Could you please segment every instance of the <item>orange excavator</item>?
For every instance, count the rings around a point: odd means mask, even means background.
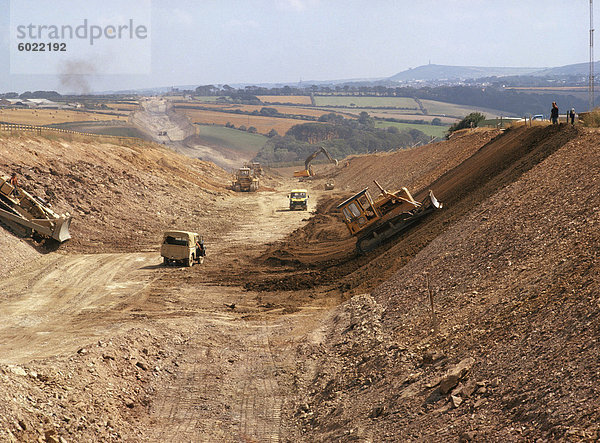
[[[308,156],[305,161],[305,170],[294,171],[294,177],[305,178],[313,177],[314,173],[310,165],[311,163],[318,155],[322,153],[328,158],[331,163],[334,163],[337,167],[338,163],[338,160],[333,158],[329,153],[324,147],[320,147],[320,148]]]

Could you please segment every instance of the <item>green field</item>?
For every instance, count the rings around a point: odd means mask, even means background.
[[[402,97],[372,97],[350,96],[331,96],[315,96],[315,102],[316,106],[342,106],[351,108],[360,107],[366,107],[370,108],[377,107],[386,107],[409,108],[419,111],[419,106],[412,98]]]
[[[264,145],[269,138],[259,134],[251,134],[247,132],[215,125],[197,125],[199,132],[199,137],[208,144],[225,147],[240,152],[257,153]]]
[[[219,96],[194,96],[192,100],[186,99],[182,96],[169,96],[169,98],[173,100],[176,104],[183,105],[187,104],[192,105],[195,103],[217,103]]]
[[[88,122],[70,122],[58,124],[46,125],[52,127],[79,132],[103,135],[109,135],[123,137],[134,137],[146,140],[151,142],[151,138],[133,126],[121,125],[114,125],[106,124],[106,122],[95,122],[92,121]]]
[[[427,111],[429,115],[446,116],[450,116],[463,119],[462,118],[473,112],[479,112],[485,115],[489,118],[493,118],[501,115],[510,116],[510,113],[497,110],[476,107],[474,106],[465,106],[430,100],[420,100]]]
[[[450,126],[437,126],[426,124],[414,124],[394,122],[380,121],[376,121],[376,128],[386,128],[392,126],[397,127],[401,131],[405,130],[414,129],[421,131],[427,135],[436,137],[440,139],[443,139],[449,127]]]

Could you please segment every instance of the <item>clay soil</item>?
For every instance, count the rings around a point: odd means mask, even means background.
[[[450,441],[592,440],[598,437],[598,310],[599,185],[598,132],[564,126],[465,131],[444,142],[394,153],[355,157],[337,169],[321,167],[321,177],[306,184],[311,196],[308,212],[289,212],[285,194],[298,183],[277,174],[264,178],[265,188],[254,194],[236,194],[228,190],[229,175],[210,163],[183,157],[154,144],[100,145],[84,139],[0,137],[0,170],[20,172],[24,188],[52,202],[55,211],[73,213],[72,239],[55,251],[0,231],[3,276],[0,291],[0,440],[15,441]],[[391,191],[405,185],[419,198],[431,188],[445,207],[375,251],[359,256],[335,208],[339,202],[375,180]],[[203,265],[186,268],[161,266],[158,251],[161,231],[175,227],[204,233],[209,254]],[[469,358],[469,368],[448,391],[439,387],[448,370]],[[335,191],[322,190],[326,177],[335,177]]]

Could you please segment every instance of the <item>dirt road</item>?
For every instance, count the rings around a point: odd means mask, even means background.
[[[208,255],[204,265],[191,268],[163,267],[158,253],[88,254],[47,254],[0,282],[0,365],[22,365],[63,354],[72,354],[93,342],[124,334],[137,326],[152,331],[169,331],[186,339],[180,345],[177,371],[170,383],[157,387],[155,398],[145,412],[140,411],[138,419],[143,423],[130,438],[139,438],[141,428],[145,439],[168,441],[220,441],[242,440],[279,441],[286,432],[281,423],[281,411],[290,395],[295,363],[293,351],[336,300],[325,297],[305,303],[294,303],[294,309],[282,307],[280,301],[288,298],[286,294],[260,294],[235,286],[217,285],[213,282],[226,280],[223,274],[234,273],[241,263],[247,265],[264,249],[265,244],[279,240],[305,223],[309,213],[288,211],[286,192],[267,191],[250,194],[238,194],[222,203],[231,218],[225,221],[220,238],[206,238]],[[315,191],[308,207],[312,211],[317,200]]]

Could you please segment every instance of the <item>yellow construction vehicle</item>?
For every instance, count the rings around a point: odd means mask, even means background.
[[[313,177],[314,173],[310,165],[313,160],[321,153],[322,153],[328,158],[330,162],[335,164],[337,167],[338,163],[338,160],[333,158],[329,153],[324,147],[320,147],[320,148],[308,156],[305,161],[305,170],[294,171],[294,177],[304,178]]]
[[[252,173],[255,177],[259,177],[263,175],[263,170],[261,164],[258,162],[245,162],[243,167],[251,169]]]
[[[359,252],[366,252],[374,249],[392,236],[413,224],[432,211],[442,208],[442,203],[438,202],[431,190],[423,201],[419,202],[413,198],[408,189],[404,187],[393,193],[387,191],[380,186],[378,182],[374,181],[382,193],[374,202],[366,188],[337,206],[341,211],[350,234],[357,237],[357,248]]]
[[[50,238],[62,243],[71,238],[69,228],[72,218],[68,213],[60,215],[51,210],[48,204],[41,199],[30,194],[23,189],[12,185],[8,177],[0,177],[0,221],[17,235],[24,237],[33,237],[38,240]]]
[[[243,167],[238,169],[232,184],[232,189],[237,192],[253,192],[258,190],[259,186],[259,178],[255,176],[253,170],[247,167]]]
[[[289,200],[289,206],[290,212],[297,209],[306,211],[307,209],[308,197],[309,199],[308,191],[305,189],[293,189],[288,196]]]

